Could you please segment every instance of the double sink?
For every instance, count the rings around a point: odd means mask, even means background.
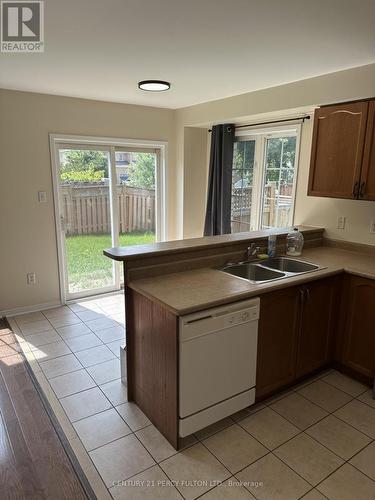
[[[263,261],[246,262],[234,263],[228,264],[219,270],[249,281],[255,284],[261,284],[272,280],[276,280],[314,271],[321,269],[321,267],[315,264],[291,258],[283,257],[276,257],[272,258],[269,258]]]

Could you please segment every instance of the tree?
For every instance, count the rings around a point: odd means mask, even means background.
[[[247,187],[252,185],[253,179],[254,157],[255,141],[237,141],[234,146],[233,165],[233,178],[232,183],[235,185],[240,181],[242,187]]]
[[[133,162],[129,165],[128,174],[129,176],[126,182],[127,186],[145,189],[155,189],[155,167],[156,159],[155,154],[151,153],[134,153],[133,156]]]
[[[104,170],[101,171],[97,170],[95,171],[90,165],[87,170],[75,171],[68,171],[60,173],[61,180],[67,181],[80,182],[88,182],[97,181],[95,182],[101,181],[104,176]]]
[[[280,160],[284,169],[289,169],[282,174],[281,183],[293,183],[295,157],[296,137],[283,137],[281,138],[271,138],[267,140],[266,157],[266,181],[279,181]],[[244,187],[251,185],[253,180],[254,153],[255,141],[239,141],[235,143],[233,167],[233,176],[234,182],[241,179]]]
[[[272,138],[267,141],[267,155],[266,159],[267,177],[267,181],[279,181],[280,160],[283,168],[291,169],[284,173],[285,178],[280,179],[285,183],[290,183],[293,181],[295,156],[296,138],[294,137],[284,137],[282,138]]]
[[[97,181],[103,178],[108,178],[108,159],[105,152],[93,150],[67,150],[62,152],[61,159],[60,175],[62,180],[81,182],[84,181]]]

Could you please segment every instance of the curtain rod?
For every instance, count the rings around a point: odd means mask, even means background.
[[[303,122],[306,120],[310,119],[310,115],[306,115],[302,117],[289,118],[265,122],[242,125],[235,126],[235,129],[244,128],[254,126],[266,125],[271,124],[287,122],[299,120],[299,118]],[[212,132],[212,129],[209,129],[208,132]]]

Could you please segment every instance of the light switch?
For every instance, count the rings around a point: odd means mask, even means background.
[[[47,195],[45,191],[38,191],[38,201],[41,202],[47,202]]]
[[[337,229],[345,230],[346,221],[346,217],[344,216],[339,216],[337,219]]]

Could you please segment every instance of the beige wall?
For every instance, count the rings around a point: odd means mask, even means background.
[[[226,121],[243,121],[251,118],[255,115],[267,113],[274,113],[279,111],[334,102],[338,102],[358,98],[375,96],[375,64],[364,66],[308,79],[292,83],[218,100],[180,109],[177,113],[179,122],[185,126],[205,126]]]
[[[196,236],[196,227],[203,228],[206,208],[206,198],[208,174],[207,144],[208,140],[208,129],[187,127],[184,130],[184,194],[183,198],[184,202],[183,213],[183,238],[192,238]]]
[[[27,93],[0,90],[0,239],[0,311],[55,302],[59,301],[58,267],[49,145],[49,133],[58,133],[169,141],[168,190],[169,238],[175,238],[175,219],[176,193],[174,172],[175,142],[174,112],[170,110]],[[36,272],[36,285],[26,285],[26,272]],[[48,203],[37,203],[37,191],[47,191]]]
[[[182,130],[187,127],[193,128],[208,127],[213,124],[226,122],[245,123],[293,114],[299,111],[311,110],[321,104],[375,96],[375,64],[365,66],[255,92],[177,110],[178,149],[183,148],[181,144]],[[309,167],[313,120],[305,122],[303,126],[295,214],[295,223],[325,226],[329,237],[375,245],[375,235],[368,232],[370,220],[375,219],[375,202],[355,201],[311,197],[307,196],[307,183]],[[201,189],[197,192],[185,186],[184,193],[183,220],[185,224],[188,217],[187,210],[193,198],[196,206],[204,207],[206,195]],[[194,175],[194,185],[207,183],[207,167],[196,164]],[[202,236],[202,217],[189,221],[189,236]],[[345,230],[336,230],[338,215],[346,216],[347,222]],[[179,171],[179,178],[187,178],[183,163],[179,162],[175,165]],[[188,139],[190,148],[194,148],[191,131]],[[193,167],[189,165],[189,172]]]

